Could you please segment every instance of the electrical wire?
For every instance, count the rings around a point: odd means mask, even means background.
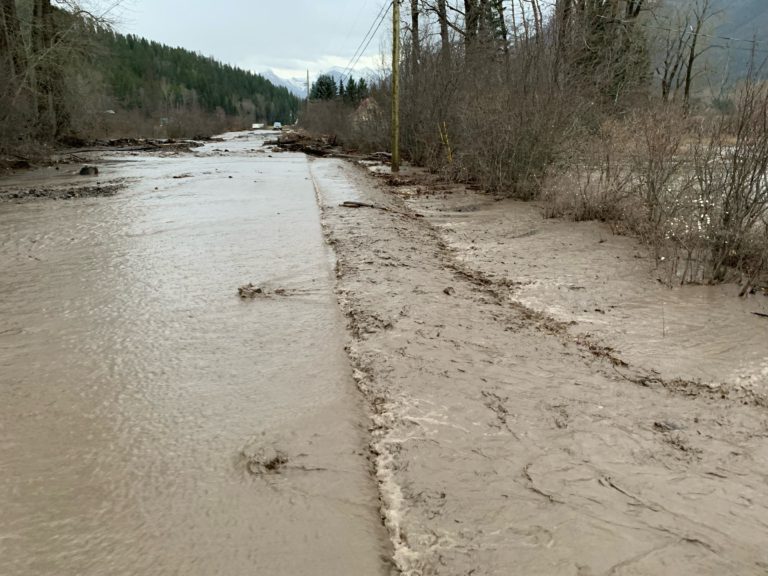
[[[360,44],[358,46],[341,76],[342,81],[346,80],[350,77],[353,70],[378,32],[390,9],[396,0],[393,0],[384,4],[377,15]]]

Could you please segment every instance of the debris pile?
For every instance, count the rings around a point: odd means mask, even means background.
[[[272,447],[262,447],[254,453],[248,453],[244,449],[240,454],[239,460],[247,473],[254,476],[262,476],[268,474],[278,474],[285,468],[289,461],[287,455],[280,450]]]
[[[238,295],[243,299],[254,298],[259,297],[266,296],[266,293],[264,289],[251,283],[238,287]]]

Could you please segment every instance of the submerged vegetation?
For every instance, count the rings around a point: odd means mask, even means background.
[[[549,215],[610,221],[616,230],[635,233],[654,248],[659,264],[667,268],[668,283],[742,281],[745,293],[768,267],[768,88],[761,80],[758,50],[748,54],[749,67],[740,77],[728,77],[728,66],[713,67],[718,53],[716,25],[723,18],[721,2],[710,0],[561,0],[546,2],[539,0],[410,0],[410,10],[402,28],[401,79],[401,150],[407,159],[456,181],[472,183],[487,190],[524,199],[541,199]],[[382,150],[389,147],[390,78],[386,77],[371,85],[371,97],[361,111],[318,100],[311,103],[301,121],[310,129],[331,133],[351,148]]]

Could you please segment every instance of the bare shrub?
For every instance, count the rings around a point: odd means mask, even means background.
[[[435,45],[422,46],[417,64],[405,57],[401,118],[404,155],[412,162],[443,173],[450,179],[476,184],[484,189],[521,198],[536,197],[547,170],[565,147],[574,129],[581,121],[563,105],[563,90],[557,85],[553,65],[553,47],[545,43],[520,38],[514,53],[499,53],[484,45],[473,45],[470,53],[460,45],[451,46],[449,64],[444,47]]]
[[[356,105],[337,98],[330,100],[311,100],[300,115],[299,124],[303,129],[326,136],[330,140],[349,149],[364,152],[374,152],[388,149],[390,141],[389,128],[389,103],[384,94],[386,86],[379,84],[372,87],[372,95]]]
[[[735,111],[700,122],[692,121],[677,108],[666,105],[637,112],[619,123],[608,124],[584,151],[570,158],[552,173],[544,193],[546,215],[568,216],[577,220],[596,219],[618,224],[636,234],[652,248],[657,261],[665,271],[667,283],[709,283],[740,279],[745,286],[754,284],[768,265],[768,241],[768,86],[749,81],[737,93]]]
[[[712,238],[709,278],[714,281],[725,280],[729,268],[742,271],[750,266],[746,263],[760,260],[760,248],[755,246],[755,237],[761,237],[768,214],[768,87],[763,83],[749,81],[740,89],[735,113],[730,116],[724,116],[716,123],[711,138],[697,146],[696,161],[696,171],[701,191],[714,206],[715,225]]]
[[[615,230],[625,227],[627,221],[632,219],[634,174],[623,151],[631,137],[624,123],[610,121],[605,123],[597,136],[584,135],[581,149],[565,157],[551,170],[542,193],[545,217],[568,217],[577,221],[596,220],[610,223]]]
[[[687,162],[684,152],[686,133],[686,120],[677,107],[662,106],[635,114],[630,120],[627,128],[637,135],[626,148],[635,178],[634,190],[639,211],[632,214],[628,224],[640,237],[652,247],[657,257],[662,257],[666,242],[671,239],[681,240],[686,236],[688,228],[687,218],[694,199],[692,195],[692,177],[685,169]]]

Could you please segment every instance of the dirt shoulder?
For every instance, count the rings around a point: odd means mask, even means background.
[[[567,322],[528,306],[515,297],[514,265],[505,275],[492,275],[475,266],[448,242],[438,222],[367,174],[338,160],[319,160],[312,167],[327,239],[337,252],[338,299],[349,323],[349,354],[355,366],[358,384],[368,401],[374,423],[372,443],[385,520],[395,547],[395,562],[404,574],[579,574],[764,574],[768,564],[764,543],[768,537],[768,494],[763,490],[768,473],[768,415],[759,394],[743,387],[712,388],[682,379],[668,380],[647,366],[630,364],[611,348]],[[354,208],[338,206],[347,200],[375,206]]]

